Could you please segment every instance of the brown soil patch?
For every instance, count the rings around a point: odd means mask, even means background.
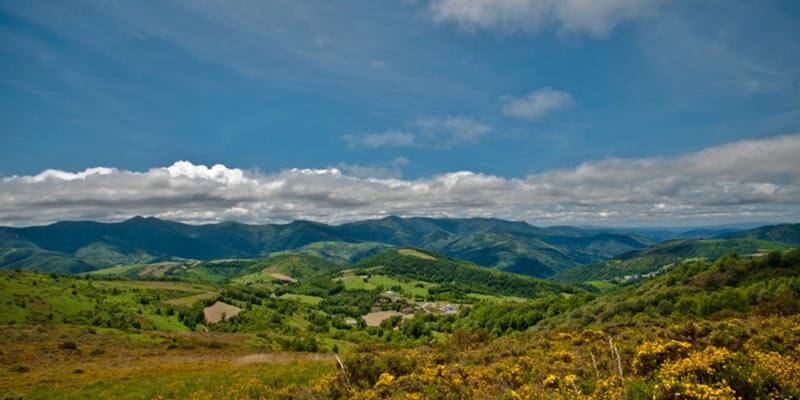
[[[210,324],[219,322],[223,319],[230,319],[238,315],[241,311],[241,309],[232,305],[219,301],[218,301],[203,310],[205,321]]]
[[[137,275],[140,277],[160,277],[164,275],[168,271],[174,267],[178,265],[178,263],[170,262],[164,262],[162,263],[152,264],[145,266],[143,270]]]
[[[379,326],[381,322],[394,316],[403,316],[403,314],[399,312],[395,311],[380,311],[378,312],[374,312],[367,314],[362,317],[365,321],[367,325],[371,327],[375,327]]]
[[[291,277],[284,274],[279,273],[275,272],[277,273],[271,273],[270,276],[278,280],[284,282],[295,283],[298,281],[297,280]]]

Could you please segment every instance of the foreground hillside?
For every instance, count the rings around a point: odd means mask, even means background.
[[[579,301],[534,301],[517,305],[510,304],[480,305],[466,318],[473,327],[519,329],[530,327],[528,331],[493,340],[484,329],[454,332],[445,343],[424,349],[392,350],[363,349],[347,359],[347,372],[330,378],[339,384],[318,392],[333,398],[478,398],[537,399],[541,398],[676,399],[799,398],[800,389],[800,250],[793,250],[781,256],[779,252],[760,259],[724,257],[713,264],[701,261],[687,264],[643,284],[594,298],[584,297]],[[528,316],[516,319],[510,315]]]
[[[46,226],[22,228],[0,228],[0,267],[36,270],[41,272],[80,273],[122,264],[149,263],[163,261],[241,258],[257,258],[279,252],[298,251],[325,257],[335,262],[351,263],[391,247],[415,247],[501,270],[543,277],[576,265],[600,261],[628,251],[645,247],[651,241],[639,235],[566,227],[539,228],[526,223],[491,219],[445,219],[389,217],[334,226],[305,221],[296,221],[288,224],[248,225],[230,222],[197,226],[150,218],[137,217],[120,223],[102,223],[86,221],[61,222]]]
[[[548,398],[669,399],[798,398],[800,385],[800,249],[772,253],[763,257],[724,256],[714,262],[699,260],[682,263],[662,274],[601,293],[584,292],[577,288],[489,270],[418,249],[405,248],[372,255],[347,268],[310,255],[283,255],[269,259],[142,265],[77,278],[7,270],[0,278],[1,337],[0,396],[31,398],[138,398],[435,399],[531,399]],[[206,313],[221,303],[237,309],[236,315]]]

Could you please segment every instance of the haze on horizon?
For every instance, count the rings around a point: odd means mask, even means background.
[[[791,1],[725,2],[646,0],[555,1],[545,0],[501,1],[416,0],[396,2],[353,1],[342,5],[324,1],[284,2],[182,1],[111,3],[92,0],[69,2],[0,2],[0,225],[29,226],[64,220],[120,221],[139,214],[190,223],[233,221],[259,224],[300,219],[336,223],[389,216],[488,217],[526,221],[536,225],[691,226],[745,222],[800,222],[800,3]]]

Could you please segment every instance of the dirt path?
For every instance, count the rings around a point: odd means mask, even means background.
[[[285,364],[297,361],[318,361],[335,360],[333,356],[329,354],[313,353],[301,353],[277,352],[275,353],[257,353],[239,357],[234,360],[235,364],[240,365],[246,365],[267,363],[272,364]]]

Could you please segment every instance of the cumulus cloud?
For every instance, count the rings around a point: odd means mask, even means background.
[[[333,223],[387,215],[420,216],[492,216],[547,224],[582,223],[610,223],[674,224],[683,221],[727,221],[740,218],[798,220],[800,213],[800,133],[769,138],[739,141],[672,158],[609,159],[585,162],[574,168],[546,171],[519,178],[508,178],[467,171],[459,171],[415,179],[403,179],[389,175],[371,176],[343,168],[311,169],[291,169],[268,174],[216,165],[210,167],[179,161],[170,166],[139,172],[107,168],[94,168],[75,173],[49,170],[37,175],[4,177],[0,183],[0,223],[6,225],[37,224],[65,219],[119,220],[136,215],[148,215],[194,223],[233,220],[256,223],[285,221],[301,218]]]
[[[532,120],[540,118],[552,112],[570,107],[573,103],[573,99],[569,93],[552,89],[551,87],[545,87],[518,98],[510,97],[506,97],[502,110],[504,115],[519,118]]]
[[[468,117],[460,116],[449,116],[447,117],[439,117],[419,118],[405,125],[402,130],[390,130],[381,133],[347,134],[341,137],[351,148],[366,147],[364,148],[417,146],[447,148],[457,145],[474,144],[483,136],[492,131],[490,126]]]
[[[506,32],[516,32],[535,33],[547,29],[554,29],[560,33],[573,34],[584,34],[594,37],[605,37],[617,26],[627,21],[644,16],[652,12],[662,0],[431,0],[428,11],[433,21],[441,23],[451,23],[467,31],[484,30]]]

